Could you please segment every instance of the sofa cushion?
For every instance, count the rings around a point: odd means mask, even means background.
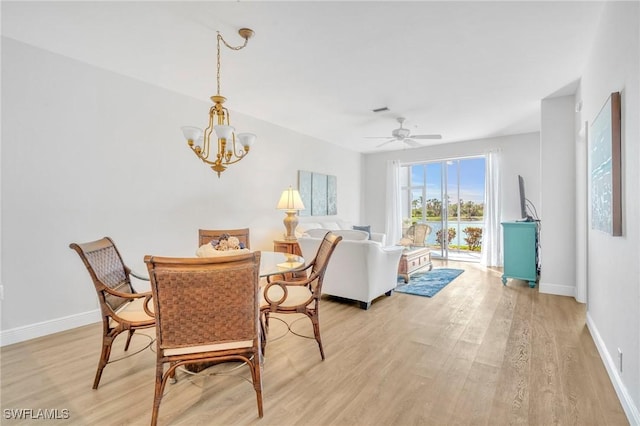
[[[351,222],[340,220],[338,220],[339,229],[345,230],[349,230],[353,229],[353,225]]]
[[[310,229],[305,232],[306,236],[313,238],[323,238],[330,230],[322,228],[318,228],[314,229]]]
[[[304,223],[299,223],[295,231],[295,234],[298,238],[307,233],[308,230],[322,228],[321,224],[317,222],[302,222]]]
[[[367,232],[358,230],[338,230],[336,231],[332,231],[333,233],[343,237],[344,240],[361,241],[365,241],[369,239],[369,235]]]
[[[367,232],[368,236],[368,239],[371,239],[371,226],[369,225],[363,225],[361,226],[355,225],[354,224],[353,229],[356,230]]]
[[[341,228],[337,222],[333,221],[331,222],[321,222],[321,227],[330,230],[337,230],[341,229]]]
[[[369,234],[363,231],[355,230],[331,230],[333,234],[344,237],[343,240],[360,241],[365,241],[369,239]],[[329,230],[322,228],[314,229],[307,231],[307,235],[312,238],[323,238]]]

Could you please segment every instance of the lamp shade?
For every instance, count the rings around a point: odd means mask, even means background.
[[[204,137],[201,135],[200,135],[195,142],[195,144],[196,148],[204,146]]]
[[[202,134],[202,130],[200,128],[191,126],[183,126],[181,129],[183,133],[184,136],[187,140],[196,141],[199,139]]]
[[[237,136],[241,145],[245,148],[249,147],[253,144],[256,139],[256,135],[252,133],[238,133]]]
[[[231,139],[235,130],[234,127],[227,125],[216,125],[215,124],[214,129],[218,138],[223,139]]]
[[[304,210],[305,208],[298,191],[289,187],[287,190],[283,191],[279,201],[277,205],[277,209],[282,210]]]

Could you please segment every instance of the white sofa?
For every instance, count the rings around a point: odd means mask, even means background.
[[[360,307],[366,310],[370,307],[372,301],[383,294],[390,296],[397,283],[398,265],[403,250],[402,246],[383,247],[381,243],[370,239],[367,232],[356,230],[333,230],[344,238],[338,245],[330,260],[324,277],[322,293],[360,302]],[[328,230],[324,229],[307,230],[298,240],[303,256],[308,260],[313,259],[324,236]]]
[[[309,230],[322,229],[335,231],[336,230],[353,230],[353,224],[339,219],[331,221],[313,222],[302,222],[298,224],[295,233],[297,238],[304,236]],[[370,232],[370,239],[379,243],[384,247],[386,244],[386,234],[382,233]]]

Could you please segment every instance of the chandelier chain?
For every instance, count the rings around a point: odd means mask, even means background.
[[[247,45],[248,41],[248,37],[244,39],[244,43],[239,46],[232,46],[227,43],[222,36],[218,30],[217,35],[217,77],[216,75],[217,83],[217,94],[220,95],[220,72],[221,64],[220,57],[221,59],[220,50],[220,41],[222,41],[226,47],[232,50],[241,50]]]

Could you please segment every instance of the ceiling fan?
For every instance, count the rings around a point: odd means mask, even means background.
[[[392,131],[390,139],[376,146],[380,147],[395,141],[399,141],[403,142],[412,147],[419,147],[423,145],[419,143],[415,139],[440,139],[443,137],[439,134],[421,135],[412,135],[410,129],[404,128],[403,124],[406,119],[402,117],[398,117],[397,120],[400,125],[400,127]],[[378,139],[388,139],[390,136],[382,136],[378,137],[367,137],[365,138]]]

